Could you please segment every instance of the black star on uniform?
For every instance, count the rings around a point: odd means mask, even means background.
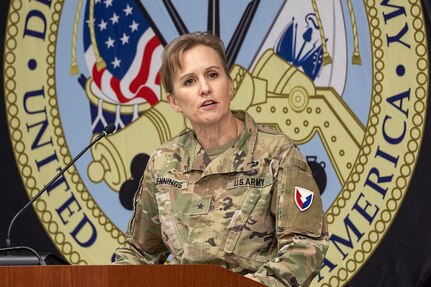
[[[198,210],[199,209],[203,209],[204,205],[201,203],[197,205]]]

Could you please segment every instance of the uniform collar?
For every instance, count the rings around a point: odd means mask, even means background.
[[[252,168],[253,156],[257,135],[257,127],[252,117],[244,111],[232,111],[234,116],[244,122],[244,127],[243,131],[235,145],[233,147],[229,148],[221,155],[215,158],[211,163],[205,151],[197,140],[195,133],[188,133],[188,136],[184,143],[185,148],[181,164],[183,172],[189,172],[195,170],[202,171],[204,174],[209,173],[214,173],[243,172],[248,171]]]

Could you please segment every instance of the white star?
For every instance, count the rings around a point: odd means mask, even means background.
[[[129,43],[129,36],[127,36],[124,32],[122,36],[120,39],[123,45],[127,43]]]
[[[100,31],[102,31],[106,29],[107,29],[107,22],[106,22],[102,19],[100,23],[98,25],[100,29]]]
[[[108,37],[108,40],[104,43],[106,43],[108,50],[110,47],[114,47],[115,40],[111,39],[111,37]]]
[[[114,0],[105,0],[104,2],[106,6],[106,8],[110,6],[112,6],[112,1]]]
[[[115,61],[110,62],[113,64],[114,68],[116,68],[120,67],[121,60],[119,60],[116,56],[114,60]]]
[[[133,23],[130,25],[128,26],[131,28],[132,32],[137,31],[138,29],[139,23],[136,23],[133,19]]]
[[[131,15],[133,10],[134,9],[127,4],[127,7],[124,9],[122,10],[125,12],[126,16]]]
[[[95,4],[101,3],[101,0],[95,0]]]
[[[112,24],[118,23],[119,21],[119,16],[115,13],[113,13],[112,17],[110,19],[112,22]]]

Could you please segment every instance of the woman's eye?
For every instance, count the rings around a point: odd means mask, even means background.
[[[214,79],[218,77],[218,73],[216,72],[211,72],[208,74],[208,78],[210,79]]]
[[[187,79],[184,83],[184,85],[189,86],[193,84],[194,83],[194,79]]]

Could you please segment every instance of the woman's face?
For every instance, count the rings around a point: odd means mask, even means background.
[[[204,127],[204,125],[221,123],[230,112],[230,104],[233,93],[233,85],[232,81],[223,69],[222,61],[216,51],[209,47],[204,45],[198,45],[186,51],[182,54],[181,61],[182,69],[176,72],[175,78],[173,80],[173,93],[168,93],[167,96],[169,102],[175,111],[183,113],[190,121],[194,128],[198,126]]]

